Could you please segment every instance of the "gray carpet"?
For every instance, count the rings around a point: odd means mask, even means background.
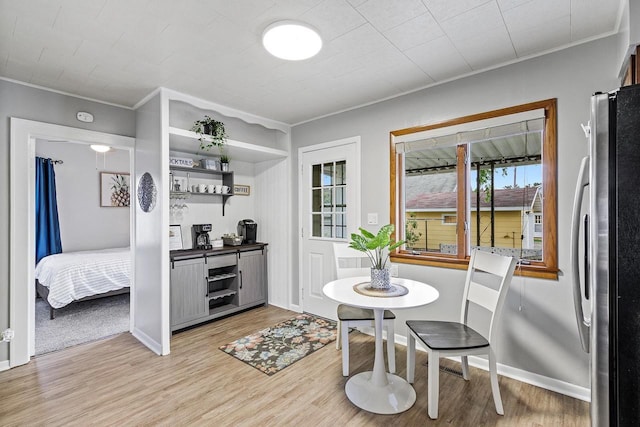
[[[109,336],[124,332],[129,330],[129,293],[110,297],[87,301],[74,303],[55,311],[55,319],[49,320],[49,306],[40,298],[36,299],[35,355],[39,355],[72,346],[100,339]]]

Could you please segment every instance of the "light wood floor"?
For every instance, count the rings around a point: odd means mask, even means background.
[[[427,415],[426,353],[417,352],[416,384],[417,402],[411,409],[399,415],[376,415],[360,410],[349,402],[344,393],[345,378],[341,374],[341,357],[334,345],[329,345],[270,377],[218,350],[219,346],[294,316],[293,312],[273,307],[256,309],[174,335],[169,356],[158,357],[127,334],[37,357],[29,364],[0,373],[0,426],[25,425],[69,426],[104,425],[141,425],[274,426],[510,426],[589,426],[588,403],[502,377],[500,384],[506,416],[496,415],[491,396],[488,373],[471,367],[471,381],[467,382],[451,374],[441,372],[440,419],[433,421]],[[351,374],[372,368],[373,337],[358,333],[351,333]],[[399,375],[404,376],[406,367],[405,348],[397,345],[397,366]],[[455,362],[442,361],[452,368],[459,368]]]

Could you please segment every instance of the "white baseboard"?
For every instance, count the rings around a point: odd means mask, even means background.
[[[10,365],[8,360],[4,360],[6,361],[0,361],[0,372],[11,369],[10,368]]]
[[[158,355],[162,355],[162,345],[148,336],[148,335],[136,328],[134,328],[131,333],[137,339],[152,351]]]
[[[585,401],[590,402],[590,389],[559,380],[523,370],[521,369],[498,363],[497,368],[498,374],[510,378],[545,389]],[[468,361],[471,366],[488,371],[488,360],[477,356],[469,356]],[[407,343],[407,337],[395,334],[395,343],[406,347]],[[373,334],[373,328],[362,328],[364,333]],[[426,352],[426,350],[416,343],[417,350]],[[453,357],[449,359],[460,362],[460,359]]]
[[[300,306],[301,305],[294,305],[292,304],[288,307],[280,307],[282,308],[297,312],[297,313],[301,313],[303,312]]]

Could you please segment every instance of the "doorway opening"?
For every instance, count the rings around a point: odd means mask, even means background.
[[[81,145],[101,144],[128,151],[129,161],[126,169],[133,178],[135,159],[135,138],[15,118],[11,118],[10,139],[10,221],[11,225],[9,239],[10,253],[9,264],[10,268],[9,295],[9,325],[15,332],[15,337],[9,349],[9,366],[13,367],[28,363],[35,352],[35,303],[36,297],[35,274],[36,257],[35,242],[35,187],[36,141],[66,141]],[[131,277],[129,332],[136,323],[135,310],[135,280]],[[135,209],[129,209],[129,247],[135,248]],[[135,260],[134,251],[130,251],[130,261],[133,267]]]
[[[48,179],[36,179],[36,251],[35,284],[37,297],[35,301],[35,356],[130,331],[130,304],[129,294],[132,270],[130,244],[131,238],[130,215],[131,187],[130,178],[131,162],[129,150],[102,146],[109,151],[95,152],[89,144],[36,138],[36,174]],[[42,243],[42,239],[54,239],[59,239],[59,245]]]

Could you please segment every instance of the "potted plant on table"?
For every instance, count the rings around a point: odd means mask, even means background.
[[[377,289],[390,289],[390,282],[389,271],[386,265],[389,257],[389,253],[404,244],[405,240],[394,242],[390,239],[394,231],[394,224],[387,224],[380,228],[376,235],[362,228],[359,228],[360,234],[354,233],[351,234],[351,240],[349,247],[366,254],[371,262],[371,287]]]
[[[191,129],[191,130],[199,135],[198,139],[200,142],[200,148],[204,150],[208,150],[214,146],[222,147],[226,141],[227,137],[224,123],[216,120],[205,114],[205,118],[200,120],[195,121]]]

